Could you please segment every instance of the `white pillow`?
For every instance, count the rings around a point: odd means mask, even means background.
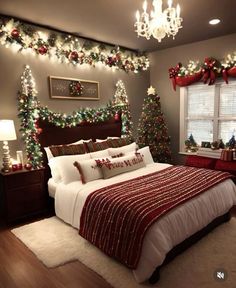
[[[75,142],[68,144],[66,145],[72,145],[79,144],[83,144],[85,142],[86,143],[92,141],[92,139],[87,139],[89,140],[80,139],[82,140],[79,140]]]
[[[79,161],[75,161],[74,164],[75,167],[74,168],[76,172],[80,175],[82,183],[85,184],[88,182],[99,179],[103,178],[103,175],[100,167],[97,166],[97,163],[95,159],[91,159],[89,160]]]
[[[137,153],[138,154],[132,153],[134,154],[129,153],[131,154],[125,156],[116,158],[98,159],[97,161],[97,165],[101,168],[104,180],[105,179],[110,178],[117,175],[135,170],[146,166],[143,158],[141,154]],[[100,159],[100,164],[99,162]]]
[[[53,157],[49,160],[48,164],[50,168],[51,172],[52,178],[56,183],[60,183],[62,180],[62,179],[59,168],[58,167],[53,159],[56,159]],[[61,155],[60,157],[62,157]]]
[[[91,158],[96,158],[109,157],[108,149],[104,149],[106,150],[95,151],[97,152],[91,152],[90,154]]]
[[[54,157],[50,149],[48,148],[50,147],[44,147],[44,149],[46,153],[48,161],[53,158],[54,158]]]
[[[115,137],[109,137],[108,135],[107,139],[120,139],[122,137],[117,137],[113,136]]]
[[[96,139],[96,142],[102,142],[109,139],[120,139],[120,137],[109,137],[109,136],[105,139]]]
[[[134,141],[132,144],[131,142],[131,144],[116,148],[108,148],[109,155],[112,157],[116,157],[115,156],[123,154],[124,155],[130,152],[135,152],[137,145]]]
[[[75,155],[65,155],[51,158],[49,162],[49,165],[51,169],[52,177],[53,178],[55,182],[62,182],[65,184],[67,184],[74,181],[80,181],[81,179],[80,175],[73,165],[74,161],[81,161],[85,160],[90,159],[90,156],[88,152],[87,154]]]
[[[146,146],[137,150],[137,153],[140,153],[142,156],[146,165],[154,163],[154,161],[150,151],[149,146]]]

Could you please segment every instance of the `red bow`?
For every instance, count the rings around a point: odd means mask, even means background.
[[[182,66],[181,62],[180,64],[179,62],[176,67],[169,68],[169,78],[172,79],[172,84],[175,91],[176,91],[176,76],[178,75],[179,71]]]
[[[205,68],[203,70],[203,80],[204,84],[206,84],[209,78],[209,83],[207,84],[211,85],[214,84],[216,76],[215,72],[213,71],[215,67],[216,61],[215,59],[211,58],[206,58],[204,62],[205,64]]]

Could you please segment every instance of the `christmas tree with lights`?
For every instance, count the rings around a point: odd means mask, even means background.
[[[112,105],[116,110],[116,114],[115,117],[118,121],[119,119],[119,115],[121,115],[122,125],[122,133],[121,133],[123,137],[127,137],[131,139],[132,139],[132,128],[133,124],[131,118],[130,106],[128,101],[128,97],[126,91],[125,86],[122,80],[119,80],[116,84],[116,89],[115,94],[113,98]]]
[[[161,109],[160,97],[156,94],[155,89],[151,86],[148,90],[148,95],[145,97],[141,115],[138,126],[138,132],[137,143],[141,149],[143,146],[149,146],[152,155],[155,162],[170,162],[171,158],[170,143],[170,138],[168,135],[168,131]]]
[[[21,78],[21,91],[19,92],[18,107],[19,112],[18,116],[21,120],[21,127],[20,131],[22,132],[23,139],[25,140],[26,146],[27,159],[28,165],[30,165],[35,169],[39,168],[43,166],[42,161],[42,154],[39,142],[37,137],[41,130],[38,126],[38,109],[39,103],[37,99],[37,92],[35,88],[35,83],[30,67],[27,65],[24,70],[23,74]]]

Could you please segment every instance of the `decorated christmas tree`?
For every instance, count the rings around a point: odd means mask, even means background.
[[[161,109],[160,97],[156,94],[155,89],[151,86],[148,90],[148,95],[145,97],[141,115],[138,126],[138,132],[137,143],[141,149],[143,146],[149,146],[151,153],[153,157],[154,161],[163,162],[170,162],[171,158],[170,143],[170,138],[168,135],[168,131]]]
[[[119,115],[121,115],[122,125],[122,136],[127,137],[132,139],[132,128],[133,124],[131,118],[130,106],[128,102],[128,97],[126,91],[125,86],[122,80],[119,80],[116,84],[116,90],[115,94],[113,98],[112,105],[116,110],[116,113],[115,118],[118,120]]]

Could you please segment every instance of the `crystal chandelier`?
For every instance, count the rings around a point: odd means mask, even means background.
[[[160,42],[167,34],[168,38],[171,34],[174,38],[180,28],[182,28],[181,23],[183,19],[180,16],[180,8],[179,3],[176,8],[172,7],[172,0],[168,0],[168,7],[162,12],[162,0],[153,0],[154,11],[152,9],[150,16],[147,12],[147,1],[145,0],[143,4],[143,12],[141,16],[139,11],[136,12],[136,22],[134,26],[136,28],[135,32],[137,32],[138,36],[145,37],[148,41],[152,35],[155,38]]]

